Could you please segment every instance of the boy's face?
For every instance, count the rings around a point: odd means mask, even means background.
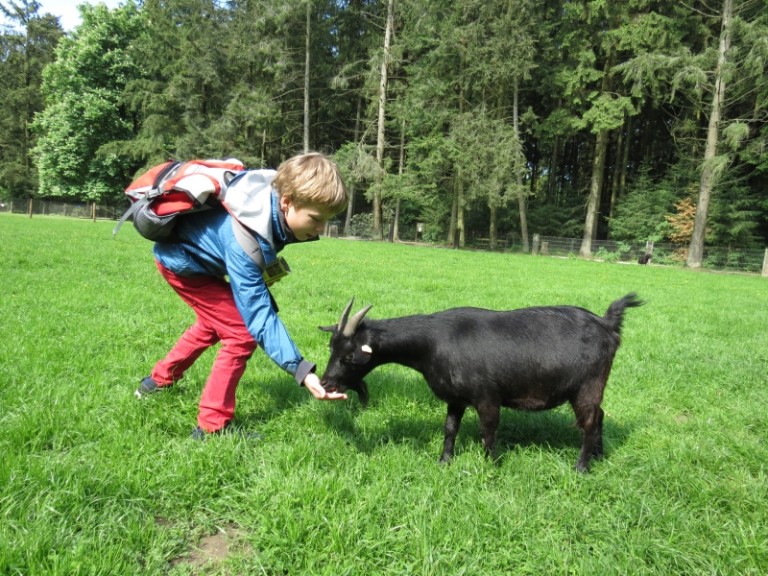
[[[318,236],[324,231],[326,223],[334,214],[322,207],[314,204],[309,204],[298,206],[289,199],[282,197],[280,199],[280,208],[284,213],[286,222],[298,241],[304,241]]]

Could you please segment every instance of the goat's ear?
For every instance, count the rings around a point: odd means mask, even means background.
[[[318,329],[325,332],[334,332],[338,326],[334,325],[329,325],[331,326],[318,326]]]
[[[367,364],[371,357],[373,352],[372,348],[369,345],[365,344],[357,348],[353,354],[352,361],[355,364]]]

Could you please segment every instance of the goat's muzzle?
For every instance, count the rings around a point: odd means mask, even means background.
[[[366,383],[362,380],[361,380],[354,384],[341,384],[331,383],[326,380],[321,380],[321,383],[324,389],[328,392],[334,392],[345,393],[350,390],[356,392],[362,406],[366,407],[368,403],[369,397],[368,389]]]

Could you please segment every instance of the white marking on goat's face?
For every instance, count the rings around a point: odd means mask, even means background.
[[[361,365],[367,364],[369,361],[373,352],[371,347],[366,344],[359,346],[352,355],[351,362],[352,364]]]

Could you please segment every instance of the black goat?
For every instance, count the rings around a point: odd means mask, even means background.
[[[494,311],[476,308],[456,308],[437,313],[379,320],[363,319],[372,306],[367,306],[349,319],[353,299],[348,303],[337,326],[320,327],[333,333],[330,343],[330,358],[321,382],[328,391],[356,390],[363,405],[368,404],[368,390],[363,378],[377,366],[396,362],[420,372],[436,396],[448,404],[443,451],[439,461],[446,462],[451,459],[461,420],[467,407],[472,406],[478,411],[483,444],[487,455],[492,456],[502,406],[522,410],[547,410],[570,401],[582,434],[582,446],[576,469],[586,473],[591,458],[603,456],[601,401],[614,357],[620,343],[620,332],[625,309],[643,304],[633,292],[611,304],[603,318],[585,309],[571,306],[535,307],[509,311]]]

